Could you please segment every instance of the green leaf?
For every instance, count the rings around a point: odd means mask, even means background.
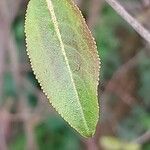
[[[141,150],[141,145],[139,144],[130,142],[122,141],[119,139],[115,137],[113,137],[105,136],[101,138],[100,142],[103,148],[107,150],[107,149],[110,150]]]
[[[86,137],[90,137],[94,134],[99,114],[97,95],[97,89],[99,73],[99,60],[95,43],[91,34],[79,10],[71,0],[30,0],[27,11],[25,27],[28,54],[30,58],[32,67],[37,78],[44,92],[53,106],[64,119],[74,128],[81,134]]]

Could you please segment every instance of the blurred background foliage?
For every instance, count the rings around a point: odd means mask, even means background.
[[[101,66],[99,92],[100,109],[101,109],[100,119],[95,136],[91,139],[84,139],[77,134],[52,108],[43,94],[40,89],[40,87],[30,67],[29,59],[26,54],[26,49],[24,29],[25,12],[28,2],[19,0],[11,2],[12,6],[4,7],[3,4],[11,0],[1,0],[0,5],[0,55],[2,55],[0,59],[0,84],[1,88],[0,97],[0,150],[21,150],[25,149],[30,150],[88,150],[97,150],[101,149],[108,150],[150,150],[150,46],[132,29],[130,25],[125,22],[111,7],[101,0],[81,0],[76,1],[83,13],[92,31],[97,43],[98,50],[101,60]],[[150,2],[143,0],[138,1],[134,0],[125,2],[120,0],[121,4],[136,18],[149,30],[149,20],[145,17],[150,16]],[[9,22],[10,18],[7,18],[3,13],[8,12],[16,15],[12,18],[12,22]],[[18,3],[18,7],[13,7]],[[3,45],[3,40],[5,43],[5,48]]]

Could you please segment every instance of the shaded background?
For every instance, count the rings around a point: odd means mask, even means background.
[[[97,43],[98,49],[102,64],[100,74],[99,97],[101,112],[100,117],[95,136],[91,139],[84,139],[75,131],[55,112],[42,92],[38,83],[30,67],[29,60],[26,54],[24,27],[25,12],[28,2],[25,0],[0,0],[0,150],[87,150],[150,150],[150,47],[147,42],[143,39],[133,30],[131,26],[124,21],[107,3],[102,0],[76,0],[86,19],[89,26],[92,31]],[[148,30],[150,30],[150,0],[120,0],[121,5]]]

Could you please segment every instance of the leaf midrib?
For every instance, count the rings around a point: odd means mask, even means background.
[[[73,77],[69,63],[68,59],[67,58],[66,52],[65,51],[65,47],[63,43],[63,42],[59,28],[59,27],[56,15],[55,14],[55,13],[52,1],[50,0],[46,0],[48,8],[49,11],[52,18],[52,22],[53,22],[56,34],[60,43],[60,48],[61,46],[62,53],[65,59],[66,64],[68,69],[71,80],[71,82],[73,86],[76,96],[76,97],[78,101],[79,106],[83,117],[82,118],[84,122],[87,132],[89,132],[89,128],[87,124],[87,122],[84,116],[84,114],[81,103],[80,102],[78,93],[74,82]]]

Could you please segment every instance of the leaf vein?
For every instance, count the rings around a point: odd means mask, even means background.
[[[89,127],[88,127],[86,119],[85,119],[81,103],[80,102],[79,97],[74,81],[70,66],[69,67],[69,62],[67,58],[66,51],[65,53],[65,48],[63,42],[59,28],[59,27],[56,15],[55,14],[55,13],[52,1],[50,0],[46,0],[48,7],[49,12],[50,10],[50,15],[51,15],[55,30],[56,33],[59,41],[60,42],[60,46],[64,57],[66,62],[67,67],[69,72],[72,84],[73,87],[77,98],[80,109],[83,117],[82,118],[86,128],[87,132],[89,132]]]

